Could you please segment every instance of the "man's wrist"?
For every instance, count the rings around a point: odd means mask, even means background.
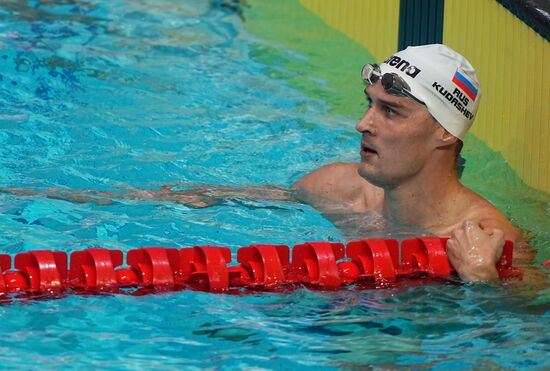
[[[500,278],[497,270],[495,266],[486,267],[482,268],[476,267],[477,268],[472,270],[470,269],[465,269],[459,272],[458,271],[459,275],[463,281],[472,282],[483,282],[496,281]]]

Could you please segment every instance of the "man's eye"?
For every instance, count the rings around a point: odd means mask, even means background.
[[[389,116],[394,116],[398,114],[397,110],[396,112],[392,107],[386,105],[384,109],[385,109],[386,114]]]

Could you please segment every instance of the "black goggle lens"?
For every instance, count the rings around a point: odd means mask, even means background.
[[[386,92],[396,96],[406,96],[411,98],[424,105],[426,104],[414,96],[410,91],[410,87],[401,77],[394,73],[386,73],[382,75],[379,66],[376,64],[367,64],[363,66],[362,73],[362,79],[369,85],[375,84],[381,78],[381,83]]]

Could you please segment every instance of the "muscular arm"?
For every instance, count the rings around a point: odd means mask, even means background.
[[[71,190],[55,188],[39,191],[17,188],[0,188],[0,192],[22,196],[37,196],[79,203],[94,203],[100,205],[107,205],[114,204],[116,200],[168,201],[185,205],[196,208],[202,208],[215,205],[219,205],[226,201],[233,200],[268,201],[295,201],[291,191],[285,188],[276,186],[262,186],[240,187],[179,183],[164,185],[159,189],[145,190],[133,188],[128,188],[123,192],[109,192],[89,190]]]
[[[167,201],[199,208],[222,204],[223,202],[231,200],[258,201],[287,201],[291,202],[302,201],[315,205],[320,199],[329,200],[339,204],[343,203],[352,205],[354,209],[364,209],[364,201],[360,196],[365,183],[357,174],[357,165],[349,163],[336,163],[322,167],[305,176],[297,182],[289,189],[283,187],[270,185],[241,187],[184,183],[166,184],[157,189],[140,189],[129,187],[125,188],[118,192],[87,190],[75,190],[56,188],[52,188],[44,190],[36,190],[8,187],[0,187],[0,192],[21,196],[38,196],[80,203],[94,203],[100,205],[107,205],[112,204],[117,200]]]

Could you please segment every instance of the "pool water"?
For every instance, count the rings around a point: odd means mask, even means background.
[[[273,49],[290,58],[307,61],[305,56],[251,35],[244,26],[241,12],[231,1],[126,1],[6,1],[0,4],[0,162],[1,186],[39,190],[58,188],[122,192],[126,186],[153,190],[166,183],[200,183],[237,186],[265,184],[288,186],[315,167],[333,161],[357,161],[358,134],[353,131],[355,117],[332,112],[329,102],[306,93],[279,76],[289,71],[256,58],[259,47]],[[0,361],[4,368],[195,368],[320,369],[374,367],[493,368],[549,368],[550,291],[543,281],[539,286],[434,284],[381,290],[323,292],[304,288],[286,292],[239,295],[217,295],[193,291],[167,292],[142,296],[120,295],[72,295],[32,300],[17,298],[0,306]],[[230,201],[224,205],[198,209],[167,202],[118,200],[114,205],[79,204],[38,196],[28,197],[0,194],[0,251],[9,254],[38,249],[73,251],[95,246],[124,250],[151,245],[171,247],[218,245],[236,248],[255,243],[283,243],[289,245],[312,240],[344,241],[348,237],[308,205],[271,201]],[[537,227],[549,220],[549,204],[531,198],[538,211]],[[535,239],[546,231],[530,230]],[[547,240],[537,238],[538,246],[547,246]]]

